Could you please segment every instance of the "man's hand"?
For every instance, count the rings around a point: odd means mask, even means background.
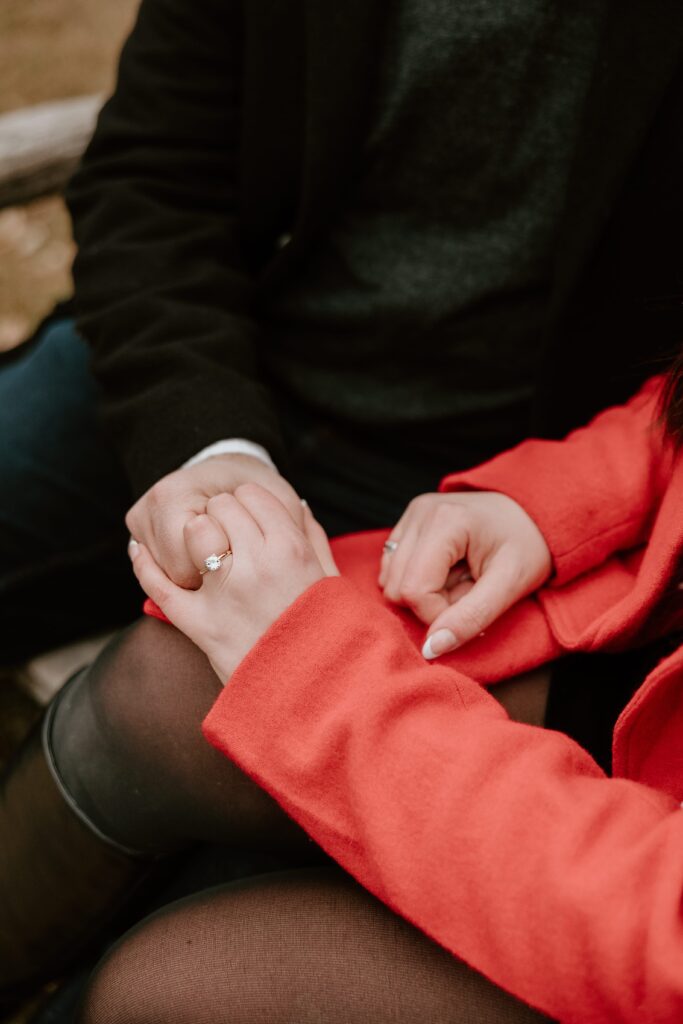
[[[423,494],[410,503],[388,539],[397,546],[383,554],[379,582],[387,599],[408,607],[429,627],[423,652],[426,658],[433,658],[452,650],[478,635],[514,603],[542,585],[552,571],[552,558],[544,537],[530,516],[511,498],[495,492],[466,492],[450,494]]]
[[[164,477],[144,494],[129,511],[126,517],[126,524],[133,538],[146,546],[155,561],[172,581],[182,587],[192,589],[199,586],[200,576],[187,551],[184,535],[185,527],[197,516],[205,513],[210,498],[222,493],[232,493],[243,484],[256,483],[277,497],[299,527],[303,526],[304,514],[300,499],[289,483],[276,471],[257,458],[242,454],[228,454],[211,458],[190,467],[180,469]]]
[[[207,552],[217,547],[229,552],[218,570],[203,574],[201,588],[193,593],[176,586],[159,567],[143,543],[130,549],[134,570],[144,590],[162,610],[169,620],[205,652],[222,683],[227,682],[236,667],[272,623],[308,588],[322,578],[337,573],[325,534],[305,508],[303,530],[295,524],[288,510],[271,492],[256,484],[239,486],[233,495],[224,493],[209,500],[206,513],[195,517],[185,531],[185,544],[196,575],[201,571]]]

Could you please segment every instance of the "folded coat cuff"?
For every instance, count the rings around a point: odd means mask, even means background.
[[[671,458],[658,418],[662,380],[653,377],[628,404],[610,409],[597,416],[588,426],[575,431],[563,441],[531,439],[469,471],[447,475],[440,483],[440,492],[473,491],[492,491],[506,494],[524,508],[542,532],[553,558],[554,574],[549,584],[559,586],[602,564],[614,553],[638,546],[647,536],[652,516],[670,476]]]
[[[301,700],[305,706],[319,698],[321,710],[331,705],[330,691],[341,688],[340,699],[347,700],[353,690],[342,682],[360,671],[371,688],[400,665],[411,673],[428,666],[420,652],[424,627],[406,613],[383,607],[380,600],[365,595],[356,584],[339,576],[321,580],[299,597],[270,627],[236,669],[205,720],[204,731],[210,742],[229,754],[236,715],[266,742],[269,728],[276,728],[281,714],[298,714],[297,701]],[[526,600],[509,611],[482,637],[428,665],[431,671],[445,672],[452,681],[455,700],[462,687],[471,697],[482,690],[482,683],[497,682],[544,663],[562,653],[538,604]]]

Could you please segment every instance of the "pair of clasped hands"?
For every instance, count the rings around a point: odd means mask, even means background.
[[[325,532],[286,480],[260,460],[248,455],[223,455],[172,473],[153,486],[130,510],[125,520],[134,539],[128,550],[140,585],[171,621],[205,652],[222,683],[226,683],[239,663],[270,626],[304,591],[321,579],[338,573]],[[540,586],[551,573],[551,556],[544,538],[530,516],[514,500],[492,491],[421,495],[412,500],[390,534],[393,549],[382,554],[378,582],[387,599],[410,609],[427,626],[423,655],[430,660],[458,647],[481,633],[511,605]],[[217,572],[204,572],[206,557],[230,550]]]

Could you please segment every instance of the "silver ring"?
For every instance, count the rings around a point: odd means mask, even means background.
[[[221,568],[223,559],[232,554],[231,550],[229,549],[219,555],[215,554],[215,553],[208,556],[204,561],[205,569],[199,571],[201,576],[208,572],[214,572]]]
[[[398,547],[398,542],[391,540],[386,540],[383,546],[384,553],[390,554],[394,553]]]

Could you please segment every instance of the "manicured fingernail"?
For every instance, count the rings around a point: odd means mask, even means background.
[[[306,499],[302,498],[301,500],[301,504],[304,508],[308,508],[308,503]]]
[[[422,653],[425,659],[432,660],[452,649],[456,645],[457,641],[455,636],[450,629],[440,629],[428,637],[422,649]]]
[[[132,561],[139,555],[139,547],[138,543],[135,539],[131,538],[128,544],[128,554]]]

